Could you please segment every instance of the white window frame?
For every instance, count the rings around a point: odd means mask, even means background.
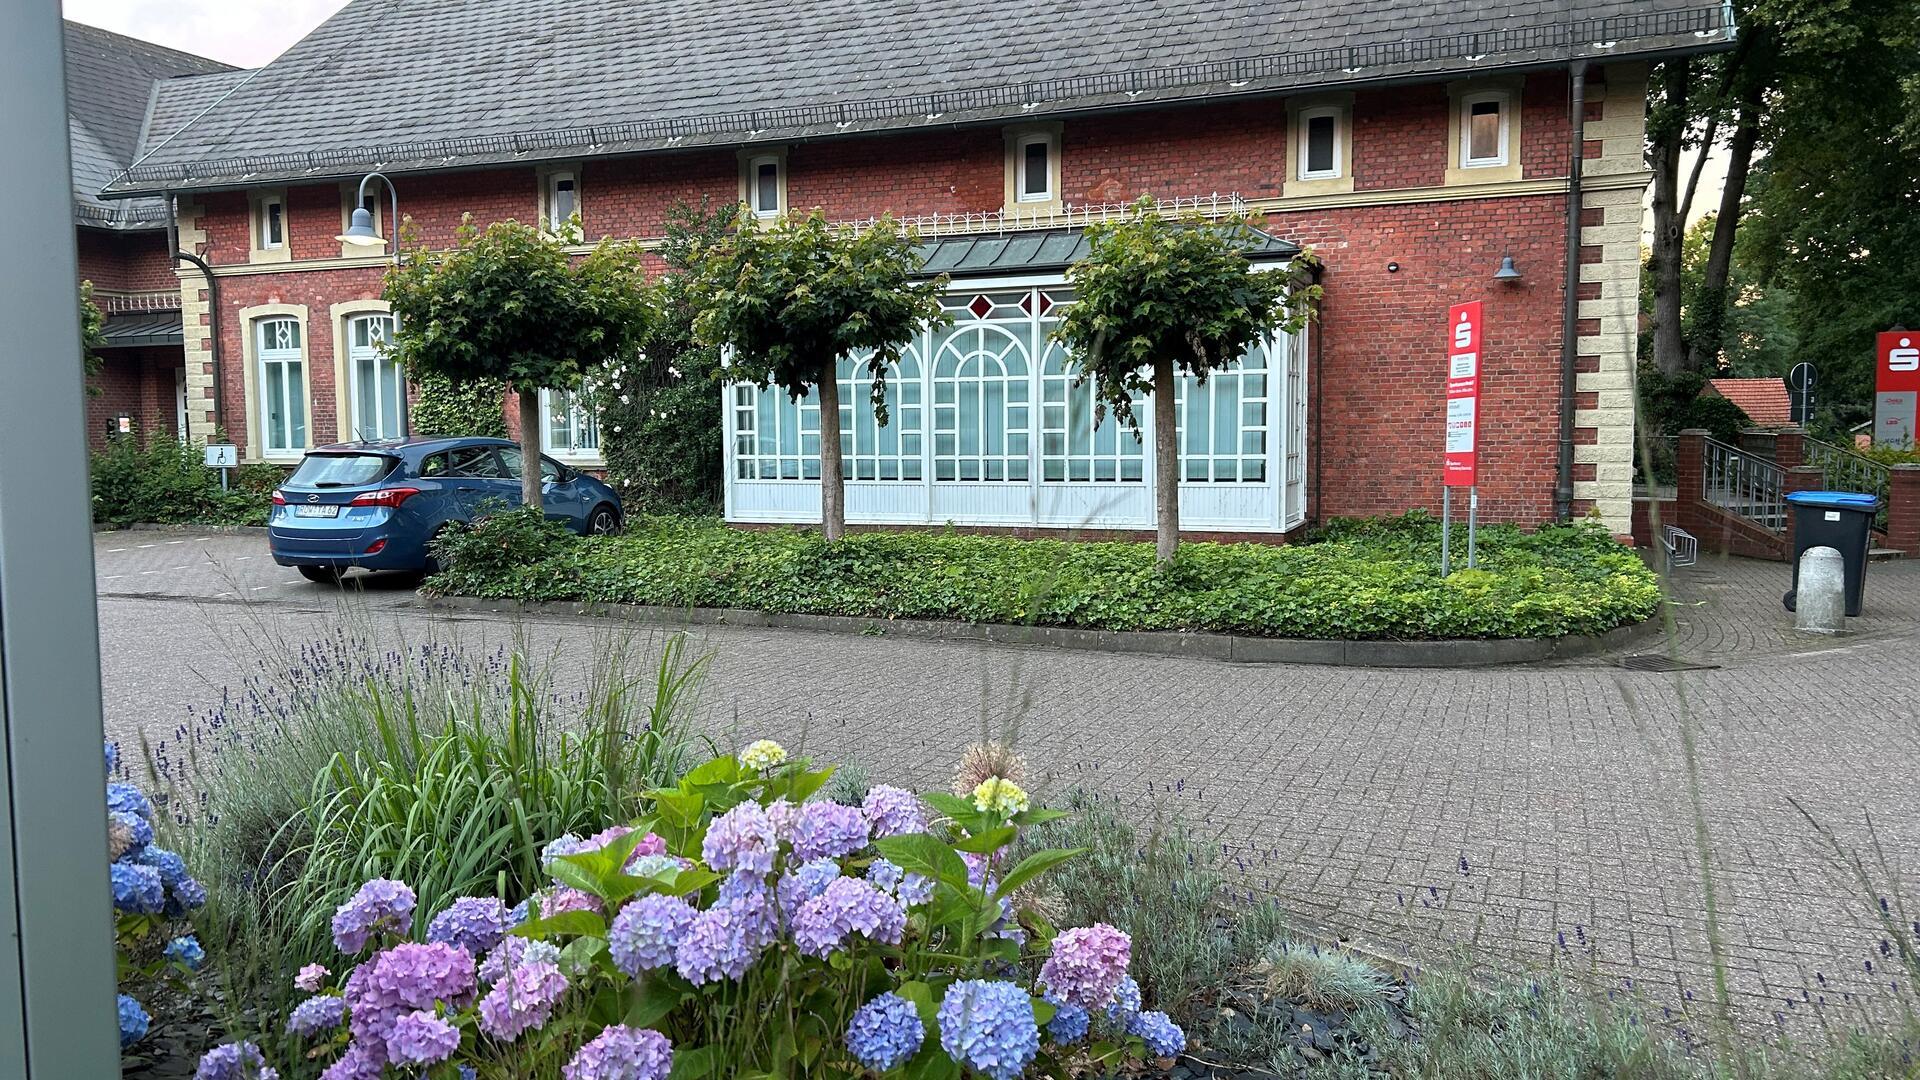
[[[1304,108],[1297,114],[1298,136],[1298,158],[1296,164],[1296,178],[1302,180],[1340,179],[1344,173],[1346,129],[1345,109],[1337,105]],[[1331,119],[1333,128],[1332,164],[1329,169],[1317,170],[1310,169],[1311,121],[1322,118]]]
[[[553,439],[554,429],[552,425],[553,395],[557,392],[569,397],[569,427],[577,431],[582,425],[579,419],[589,410],[579,401],[577,392],[542,389],[540,393],[539,406],[541,421],[541,445],[543,453],[566,464],[597,466],[604,462],[602,446],[605,434],[600,425],[598,415],[592,418],[597,438],[595,447],[583,450],[575,447],[571,435],[565,448],[558,446]]]
[[[1512,94],[1504,89],[1464,94],[1459,100],[1459,138],[1458,157],[1460,169],[1497,168],[1509,166],[1511,160]],[[1494,157],[1475,158],[1472,154],[1472,119],[1475,106],[1491,103],[1497,105],[1498,135],[1498,154]]]
[[[298,459],[311,443],[314,418],[310,407],[309,374],[307,362],[307,335],[303,320],[291,315],[269,315],[254,319],[250,331],[254,335],[255,349],[257,399],[255,403],[260,440],[259,455],[265,459]],[[270,384],[267,374],[270,366],[298,365],[299,371],[298,385],[283,376],[281,408],[282,415],[289,418],[297,395],[304,415],[305,437],[300,445],[275,445],[275,432],[271,431],[267,395]],[[268,348],[267,328],[280,323],[293,325],[299,343],[291,348]],[[283,442],[292,443],[290,424],[287,430],[278,434],[286,436]]]
[[[258,249],[265,251],[280,250],[286,246],[287,236],[287,222],[284,196],[274,194],[262,198],[257,202],[258,222]],[[274,210],[278,209],[278,221],[280,236],[277,240],[272,235],[272,226],[275,220]]]
[[[546,215],[549,232],[556,232],[566,225],[568,219],[581,211],[581,195],[579,175],[574,169],[549,171],[545,176]],[[558,214],[558,203],[559,185],[564,181],[571,184],[572,207],[566,215]]]
[[[357,439],[368,440],[400,437],[406,435],[406,385],[403,372],[398,378],[400,396],[396,404],[395,426],[391,436],[378,429],[386,426],[387,417],[381,414],[381,402],[378,385],[383,367],[400,368],[386,351],[372,345],[361,347],[354,343],[353,336],[359,324],[377,320],[387,323],[386,336],[380,340],[390,340],[395,321],[391,314],[376,312],[362,312],[349,315],[344,320],[343,331],[347,336],[347,367],[349,387],[345,434]],[[371,433],[357,430],[363,386],[360,376],[360,360],[373,358],[375,381],[373,403],[375,414],[376,430]]]
[[[747,158],[745,181],[749,205],[755,217],[765,220],[779,217],[786,210],[785,189],[785,163],[782,155],[775,153],[751,155]],[[769,165],[773,167],[774,208],[766,209],[760,205],[760,175],[762,168]]]
[[[1050,203],[1058,200],[1061,196],[1054,189],[1054,178],[1057,171],[1056,156],[1059,152],[1057,139],[1051,133],[1038,132],[1019,136],[1015,140],[1015,202],[1020,203]],[[1045,171],[1045,190],[1038,193],[1028,192],[1028,147],[1038,144],[1044,147],[1046,160]]]

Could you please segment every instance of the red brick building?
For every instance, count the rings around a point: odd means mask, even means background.
[[[94,299],[105,315],[103,365],[87,403],[89,441],[98,447],[111,431],[180,434],[186,429],[187,400],[180,316],[181,293],[168,244],[169,206],[163,197],[103,200],[99,190],[133,163],[156,84],[170,79],[229,70],[227,65],[69,21],[64,32],[77,251],[80,277],[92,285]]]
[[[894,378],[894,423],[885,429],[846,406],[850,522],[1151,527],[1151,442],[1093,421],[1090,399],[1047,338],[1083,228],[1144,193],[1202,214],[1262,217],[1275,255],[1308,246],[1324,263],[1321,317],[1306,333],[1263,341],[1232,371],[1181,389],[1183,523],[1191,530],[1280,535],[1314,518],[1438,507],[1447,306],[1485,301],[1480,434],[1482,514],[1527,523],[1595,510],[1619,532],[1628,528],[1646,64],[1664,54],[1724,47],[1733,33],[1720,6],[1665,0],[1479,5],[1467,13],[1390,0],[1319,9],[1181,0],[1155,7],[1075,0],[1041,18],[972,0],[931,10],[874,0],[761,12],[748,27],[735,9],[695,2],[672,15],[582,0],[540,4],[355,1],[266,69],[168,82],[153,100],[141,155],[106,194],[173,199],[181,244],[214,266],[217,299],[196,275],[183,276],[190,428],[201,436],[223,428],[251,460],[293,461],[307,445],[400,431],[399,377],[380,355],[382,257],[340,243],[361,174],[380,170],[429,244],[448,245],[461,218],[555,220],[577,210],[586,235],[657,239],[674,200],[739,199],[764,215],[821,208],[833,220],[905,215],[926,238],[929,270],[948,270],[954,327],[921,335]],[[817,409],[744,386],[715,390],[727,427],[728,517],[739,521],[818,520]],[[589,407],[556,393],[545,412],[555,456],[592,465],[600,436]],[[388,197],[376,183],[375,224],[387,235]],[[1509,256],[1519,277],[1493,276]]]

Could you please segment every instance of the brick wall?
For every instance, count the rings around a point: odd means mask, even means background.
[[[176,284],[164,231],[112,232],[106,230],[82,228],[75,230],[80,278],[92,282],[97,292],[144,292],[172,289]]]
[[[170,347],[107,349],[101,373],[91,382],[100,392],[86,397],[87,435],[89,446],[95,450],[104,445],[110,427],[122,413],[131,417],[140,435],[179,435],[178,426],[175,373],[180,367],[180,350]]]

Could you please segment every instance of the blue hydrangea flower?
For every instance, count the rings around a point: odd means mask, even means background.
[[[198,971],[206,959],[204,949],[193,935],[185,935],[176,938],[169,942],[164,951],[166,958],[181,964],[190,971]]]
[[[661,1080],[669,1074],[672,1064],[672,1047],[668,1039],[656,1031],[611,1024],[580,1049],[562,1071],[563,1080]]]
[[[927,832],[927,826],[925,809],[918,796],[904,789],[887,785],[875,785],[869,791],[861,806],[871,825],[873,836],[877,838]]]
[[[119,994],[117,1004],[118,1022],[121,1048],[125,1048],[137,1042],[147,1034],[150,1021],[147,1013],[137,1000],[125,994]]]
[[[625,868],[626,872],[635,876],[663,878],[672,872],[685,869],[688,864],[677,856],[660,853],[633,856]]]
[[[924,1024],[912,1003],[888,991],[873,998],[856,1011],[845,1034],[845,1042],[851,1054],[863,1065],[870,1069],[883,1072],[909,1060],[918,1052],[925,1035]]]
[[[950,985],[936,1015],[943,1049],[957,1062],[997,1080],[1015,1080],[1039,1052],[1039,1032],[1029,995],[1015,984],[980,980],[964,980]]]
[[[758,957],[761,950],[753,945],[747,931],[758,920],[754,914],[734,907],[719,906],[699,913],[689,925],[676,951],[675,966],[680,975],[697,985],[704,985],[713,981],[738,979]]]
[[[560,949],[551,942],[534,940],[522,937],[509,936],[487,955],[478,968],[479,981],[491,985],[513,968],[528,963],[544,963],[558,965],[560,958]]]
[[[1140,1012],[1142,1004],[1142,993],[1137,981],[1130,975],[1123,977],[1115,991],[1113,1001],[1105,1007],[1104,1015],[1107,1025],[1114,1030],[1124,1030],[1127,1024]]]
[[[618,968],[630,976],[672,964],[678,947],[698,913],[682,898],[656,893],[641,897],[622,908],[609,928],[608,943],[610,956]]]
[[[338,1028],[345,1019],[346,1003],[344,998],[333,995],[321,995],[308,998],[293,1009],[286,1025],[286,1034],[306,1038],[312,1038],[326,1034]]]
[[[207,899],[206,889],[195,879],[186,876],[169,889],[163,911],[168,917],[179,918],[204,906]]]
[[[267,1066],[265,1059],[258,1047],[250,1042],[235,1042],[219,1046],[209,1051],[200,1059],[194,1075],[196,1080],[279,1080],[277,1071]]]
[[[154,840],[154,834],[151,824],[147,819],[125,811],[109,811],[110,839],[121,848],[121,857],[138,854]]]
[[[1056,1012],[1046,1026],[1046,1033],[1051,1040],[1060,1045],[1072,1045],[1086,1038],[1090,1028],[1091,1017],[1086,1009],[1060,1000],[1053,993],[1049,992],[1044,995],[1047,1001],[1055,1006]]]
[[[386,933],[404,937],[411,931],[416,898],[412,890],[402,882],[385,879],[372,879],[363,884],[353,897],[339,907],[333,917],[331,927],[335,945],[343,954],[354,955],[362,952],[375,934]]]
[[[763,876],[771,872],[779,841],[772,821],[760,804],[750,801],[739,804],[713,820],[703,841],[702,854],[708,866],[717,871],[746,870]]]
[[[804,804],[795,818],[791,840],[794,860],[804,862],[824,857],[835,858],[850,855],[865,848],[870,841],[871,827],[861,808],[825,801]]]
[[[433,918],[428,927],[427,938],[428,942],[442,942],[454,945],[477,957],[496,947],[506,936],[512,925],[508,910],[502,901],[491,897],[463,897],[455,900]]]
[[[777,887],[778,906],[785,918],[791,921],[802,904],[821,894],[832,881],[842,875],[839,864],[833,859],[821,858],[790,867],[782,876]]]
[[[103,740],[105,761],[105,769],[106,777],[110,779],[113,773],[117,770],[119,763],[119,751],[117,745],[110,740]]]
[[[171,850],[149,845],[132,858],[134,862],[154,868],[159,874],[163,884],[171,889],[190,876],[181,856]]]
[[[528,898],[521,901],[508,911],[509,922],[511,926],[519,926],[528,922],[532,914],[532,900]]]
[[[936,882],[922,874],[911,872],[905,874],[895,892],[902,905],[909,908],[916,907],[927,903],[931,900],[935,890]]]
[[[116,862],[109,865],[114,905],[117,910],[131,914],[155,914],[161,912],[166,902],[165,890],[158,872],[150,867],[128,862]]]
[[[136,815],[151,822],[153,815],[153,806],[147,796],[136,787],[127,783],[114,782],[107,785],[107,809],[111,812],[122,812]]]
[[[1184,1051],[1186,1044],[1184,1032],[1164,1012],[1158,1011],[1137,1012],[1126,1024],[1127,1033],[1141,1038],[1156,1057],[1173,1057]]]

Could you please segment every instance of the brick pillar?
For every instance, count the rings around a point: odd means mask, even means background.
[[[1703,493],[1704,471],[1704,443],[1709,434],[1705,429],[1686,429],[1679,433],[1676,440],[1676,492],[1673,524],[1696,534],[1703,527],[1701,514],[1698,509]]]
[[[1920,558],[1920,463],[1904,463],[1891,465],[1888,516],[1888,547],[1901,551],[1909,558]]]
[[[1789,427],[1779,431],[1776,435],[1774,445],[1774,463],[1783,469],[1790,469],[1804,464],[1804,429],[1797,427]]]
[[[1801,465],[1787,468],[1782,493],[1789,494],[1799,491],[1812,491],[1823,490],[1827,484],[1822,467]],[[1796,550],[1795,539],[1795,512],[1789,503],[1785,518],[1785,545],[1782,556],[1792,562]]]

